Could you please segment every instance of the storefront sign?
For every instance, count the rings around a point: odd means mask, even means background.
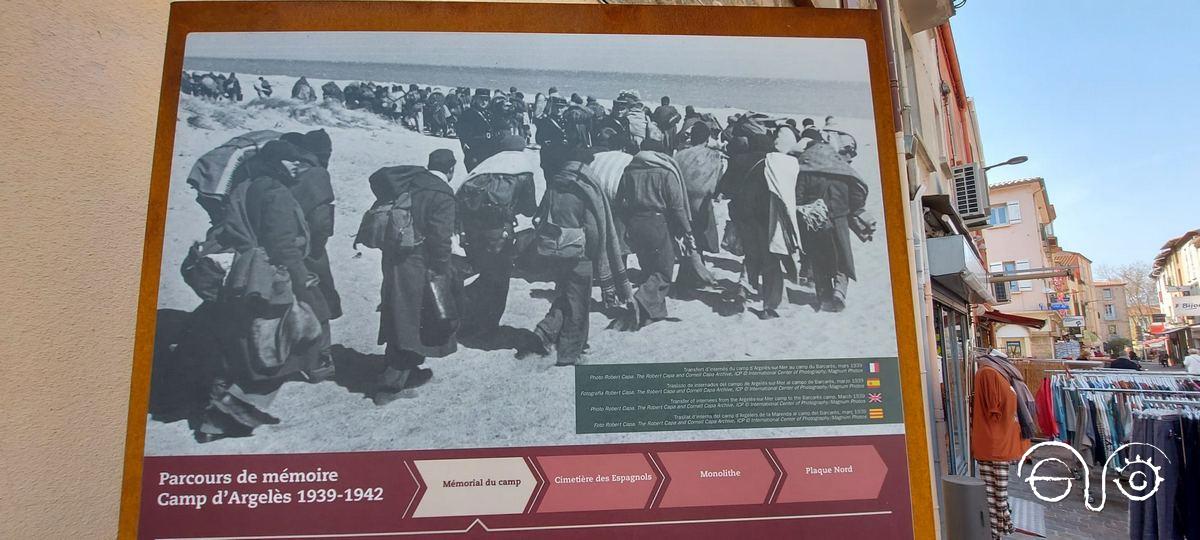
[[[1082,316],[1068,316],[1063,318],[1063,326],[1070,328],[1081,328],[1085,327],[1085,318]]]
[[[1180,317],[1200,317],[1200,296],[1177,296],[1173,298],[1173,311],[1175,316]]]
[[[848,10],[413,3],[204,3],[173,4],[152,185],[129,426],[121,531],[122,538],[597,537],[930,538],[935,530],[918,356],[883,36],[877,12]],[[755,237],[758,225],[733,228],[726,200],[688,219],[714,228],[673,239],[675,214],[636,212],[614,193],[625,181],[665,182],[663,190],[721,171],[721,146],[736,169],[765,141],[807,149],[804,160],[778,151],[734,181],[761,181],[790,205],[800,182],[862,181],[866,199],[847,230],[803,231],[790,243]],[[828,289],[763,275],[760,289],[739,283],[746,251],[793,268],[804,243],[851,251],[854,258],[810,248],[808,261]],[[855,201],[799,200],[801,216]]]

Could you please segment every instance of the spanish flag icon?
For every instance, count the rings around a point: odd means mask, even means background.
[[[884,419],[884,412],[882,408],[872,408],[868,410],[869,415],[869,419]]]
[[[866,388],[877,388],[881,386],[881,382],[879,378],[873,377],[866,379]]]

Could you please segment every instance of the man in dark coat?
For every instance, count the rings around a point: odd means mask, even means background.
[[[625,237],[631,250],[636,254],[644,279],[633,296],[637,304],[636,319],[627,329],[636,329],[650,322],[664,319],[668,316],[666,298],[672,283],[673,270],[677,256],[676,239],[681,242],[683,254],[690,256],[695,249],[687,197],[677,165],[671,157],[666,155],[660,142],[647,139],[643,144],[644,151],[637,153],[625,170],[619,184],[614,205],[625,226]]]
[[[561,161],[554,156],[563,155],[569,144],[569,140],[562,116],[563,112],[566,107],[566,102],[563,98],[555,96],[548,99],[546,109],[543,115],[535,120],[536,131],[535,140],[540,148],[540,162],[546,179],[558,171],[551,164]]]
[[[334,207],[335,197],[327,167],[332,148],[328,134],[322,129],[302,134],[293,132],[285,134],[280,138],[303,150],[294,183],[288,186],[303,211],[310,235],[309,250],[305,263],[310,273],[316,276],[317,288],[321,291],[325,306],[322,324],[323,335],[320,358],[315,368],[304,373],[310,381],[320,381],[332,377],[334,369],[330,352],[331,344],[331,333],[328,321],[339,318],[342,314],[340,295],[336,288],[326,247],[328,240],[334,233],[335,211]]]
[[[432,370],[419,367],[426,357],[445,357],[458,349],[455,335],[457,321],[437,316],[437,302],[428,291],[433,283],[446,283],[450,287],[445,301],[452,304],[447,311],[455,311],[461,298],[461,286],[451,264],[451,238],[455,230],[456,206],[453,192],[449,185],[455,166],[454,154],[445,148],[431,152],[426,170],[400,177],[390,176],[375,180],[372,187],[380,201],[392,201],[404,193],[411,194],[411,215],[415,232],[423,241],[412,253],[401,253],[384,249],[382,262],[383,274],[379,344],[386,344],[385,355],[386,367],[373,398],[376,405],[384,405],[400,397],[402,391],[423,385],[432,378]]]
[[[505,310],[514,261],[514,232],[517,214],[533,218],[538,206],[535,190],[533,166],[525,154],[525,141],[521,136],[509,134],[500,140],[500,151],[480,164],[462,185],[456,198],[459,205],[458,218],[462,228],[461,242],[471,267],[479,274],[475,281],[464,289],[467,307],[460,335],[482,335],[497,329]],[[493,197],[509,197],[506,205],[493,204]]]
[[[320,279],[310,270],[307,259],[313,247],[304,209],[295,196],[296,190],[305,190],[300,186],[301,178],[319,162],[312,154],[286,140],[268,142],[260,151],[271,160],[279,160],[283,168],[281,173],[261,176],[247,189],[246,202],[251,228],[257,231],[257,243],[265,249],[271,264],[286,268],[291,278],[293,290],[297,299],[309,305],[322,325],[321,345],[316,349],[325,356],[330,371],[333,364],[328,357],[330,307],[322,290],[318,285]],[[322,366],[322,354],[317,354],[303,367],[306,372],[318,371]],[[306,220],[301,226],[292,208],[300,208],[299,218]],[[280,192],[279,185],[288,188],[287,196]],[[262,212],[252,213],[259,207],[265,208]],[[271,178],[276,182],[267,182],[265,178]]]
[[[592,112],[584,106],[583,100],[578,94],[574,94],[562,115],[563,124],[568,144],[572,146],[587,147],[592,145],[591,136],[594,120]]]
[[[800,227],[801,242],[811,268],[821,311],[839,312],[844,309],[849,280],[856,279],[851,241],[850,220],[863,211],[869,189],[848,162],[831,145],[819,141],[799,155],[800,171],[796,188],[796,203],[802,206],[822,200],[827,210],[829,226],[815,230],[808,227]]]
[[[471,171],[481,162],[493,153],[492,144],[493,129],[491,116],[488,110],[490,99],[490,92],[482,89],[477,89],[469,107],[462,114],[455,126],[455,131],[460,141],[464,157],[464,162],[467,172]]]
[[[774,141],[767,135],[758,134],[750,137],[748,145],[732,144],[728,167],[718,184],[717,191],[730,200],[729,215],[743,251],[743,283],[738,292],[738,302],[746,301],[746,285],[755,285],[763,301],[762,311],[755,314],[761,319],[779,318],[777,310],[784,297],[784,277],[795,273],[794,259],[770,252],[771,226],[769,217],[772,205],[776,203],[765,178],[766,157],[774,148]]]
[[[675,136],[678,124],[682,118],[676,108],[671,105],[669,96],[663,96],[661,99],[661,105],[655,109],[652,116],[654,121],[663,134],[663,142],[668,154],[675,149]]]
[[[249,260],[260,247],[271,267],[284,269],[291,284],[291,291],[259,282],[253,288],[231,276],[228,283],[239,282],[243,288],[229,292],[223,300],[208,300],[193,314],[197,321],[196,330],[211,338],[213,347],[195,352],[209,355],[207,361],[221,364],[213,371],[208,405],[200,417],[194,438],[202,443],[226,437],[248,436],[258,425],[279,423],[278,419],[266,412],[281,384],[297,372],[310,368],[317,357],[320,330],[312,316],[321,317],[324,304],[320,290],[312,286],[304,260],[309,241],[302,211],[288,187],[295,182],[295,172],[305,158],[302,150],[285,141],[271,141],[246,163],[248,180],[238,185],[230,195],[231,210],[213,234],[219,244]],[[274,359],[278,364],[266,365],[251,352],[260,349],[251,337],[255,322],[271,319],[287,318],[307,312],[313,328],[298,335],[289,334],[286,357]],[[312,309],[306,311],[293,302],[300,302]]]
[[[595,120],[602,119],[608,115],[608,111],[603,105],[599,104],[595,97],[589,95],[586,99],[586,108],[592,112],[593,118]]]

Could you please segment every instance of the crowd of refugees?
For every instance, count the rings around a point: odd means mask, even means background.
[[[751,113],[729,117],[727,127],[687,106],[681,115],[666,96],[654,110],[643,104],[637,91],[622,91],[608,111],[593,98],[563,97],[552,87],[519,116],[510,112],[511,96],[478,88],[452,118],[465,157],[461,169],[450,149],[435,149],[423,163],[382,167],[367,179],[376,200],[363,216],[353,243],[382,251],[379,344],[384,346],[384,366],[370,394],[377,405],[389,403],[433,378],[423,360],[454,354],[459,342],[499,331],[514,271],[526,270],[556,284],[548,312],[517,348],[517,358],[555,355],[555,366],[572,366],[587,354],[593,287],[599,287],[603,304],[615,315],[609,328],[633,332],[668,317],[667,299],[717,287],[704,255],[725,251],[744,258],[737,291],[719,291],[740,307],[756,294],[762,309],[751,309],[760,319],[778,318],[787,280],[809,280],[817,293],[816,310],[834,312],[844,310],[849,281],[856,279],[851,238],[870,241],[877,225],[864,211],[868,188],[852,166],[857,143],[826,120],[826,126]],[[280,421],[264,411],[284,380],[325,381],[334,374],[329,321],[343,314],[325,246],[333,234],[335,195],[327,168],[334,150],[324,129],[306,133],[251,132],[234,139],[200,158],[188,178],[212,223],[204,241],[194,244],[182,267],[183,278],[204,301],[171,351],[191,358],[205,383],[193,427],[198,442],[248,435],[258,426]],[[719,236],[713,204],[728,199],[729,220]],[[629,254],[635,254],[641,271],[635,288],[625,268]],[[544,195],[537,201],[533,167],[540,166],[546,180]],[[541,160],[536,166],[527,150],[532,131]],[[532,218],[533,227],[517,230],[517,215]],[[459,170],[467,176],[456,191],[450,182]],[[452,250],[456,235],[464,257],[457,261]]]

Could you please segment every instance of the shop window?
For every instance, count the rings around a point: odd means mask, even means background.
[[[1023,349],[1023,345],[1022,341],[1008,340],[1005,345],[1007,355],[1011,358],[1024,358]]]

